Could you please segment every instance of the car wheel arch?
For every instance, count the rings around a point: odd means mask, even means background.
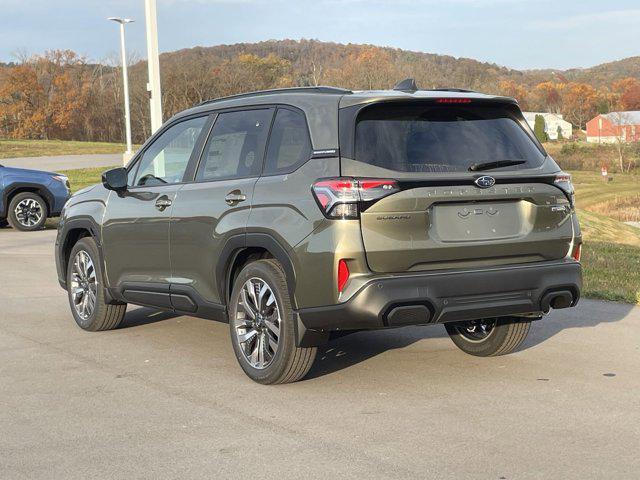
[[[59,260],[65,272],[68,266],[69,255],[73,247],[81,238],[88,237],[92,237],[96,242],[100,256],[100,261],[104,267],[104,260],[100,235],[100,230],[93,220],[82,218],[65,221],[59,236],[60,245],[58,250]]]
[[[83,238],[88,237],[93,237],[92,233],[87,229],[83,227],[78,227],[80,228],[75,228],[68,231],[64,239],[61,251],[63,255],[63,263],[65,270],[67,269],[69,260],[70,253],[73,248],[78,241]]]
[[[3,200],[4,208],[3,216],[7,216],[9,212],[9,204],[15,196],[21,193],[32,193],[36,194],[42,198],[46,205],[48,212],[51,212],[54,205],[53,196],[46,187],[40,184],[22,183],[16,183],[10,185],[3,194],[4,198]]]
[[[238,235],[228,239],[221,253],[219,262],[216,268],[216,277],[219,281],[219,293],[221,301],[228,304],[235,279],[244,266],[251,261],[264,258],[274,258],[282,265],[287,281],[287,285],[294,308],[296,308],[295,295],[295,271],[289,254],[279,241],[269,234],[259,233],[250,233],[245,235]]]

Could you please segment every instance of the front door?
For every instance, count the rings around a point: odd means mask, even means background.
[[[168,127],[146,148],[130,171],[129,188],[123,193],[111,192],[107,202],[103,224],[102,237],[108,282],[113,287],[125,293],[125,297],[131,302],[170,307],[168,292],[171,268],[170,261],[169,235],[170,221],[176,195],[182,186],[185,173],[189,162],[203,133],[208,117],[204,116],[181,121]]]

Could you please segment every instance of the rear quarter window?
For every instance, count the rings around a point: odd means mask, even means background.
[[[310,158],[311,152],[311,145],[306,120],[303,113],[279,107],[272,127],[266,157],[264,173],[268,175],[290,173]]]
[[[498,161],[519,161],[521,164],[501,168],[501,170],[531,168],[541,165],[545,156],[524,128],[511,109],[505,106],[485,105],[442,105],[429,103],[420,105],[374,105],[363,110],[357,118],[355,137],[355,160],[368,164],[402,172],[467,172],[472,165]]]

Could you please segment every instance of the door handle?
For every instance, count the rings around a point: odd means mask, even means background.
[[[236,190],[229,192],[225,197],[225,202],[229,205],[234,205],[238,203],[242,202],[246,200],[246,195],[242,194],[240,190]]]
[[[158,210],[163,211],[168,207],[172,206],[172,201],[168,196],[164,195],[159,198],[155,201],[155,206]]]

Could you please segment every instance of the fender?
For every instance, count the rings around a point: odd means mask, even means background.
[[[295,294],[296,277],[292,261],[288,252],[277,239],[267,233],[248,233],[230,237],[221,251],[220,260],[216,268],[216,278],[225,280],[219,284],[220,298],[226,306],[228,295],[227,288],[230,278],[231,268],[239,253],[245,248],[256,247],[268,250],[280,263],[283,267],[287,281],[287,285],[294,312],[294,325],[296,341],[296,345],[300,347],[311,347],[325,344],[329,337],[330,333],[308,329],[303,324],[297,312],[297,305]]]
[[[9,183],[3,194],[2,211],[0,211],[0,217],[6,217],[8,213],[9,202],[8,198],[17,190],[24,188],[31,190],[35,190],[38,194],[42,196],[46,203],[50,215],[55,204],[54,197],[46,186],[40,183],[22,182]]]
[[[289,293],[294,309],[296,308],[295,293],[296,278],[294,268],[290,256],[285,247],[276,239],[272,235],[264,233],[249,233],[232,236],[228,239],[220,254],[220,260],[216,268],[216,278],[225,280],[219,283],[219,292],[221,301],[225,304],[229,294],[227,286],[229,281],[230,270],[238,255],[245,248],[252,248],[250,247],[262,248],[269,251],[280,263],[283,267],[287,281]]]
[[[57,237],[55,249],[56,249],[55,256],[58,276],[58,280],[63,289],[67,290],[66,271],[65,267],[67,263],[66,253],[69,240],[69,233],[74,230],[80,229],[87,230],[97,243],[100,260],[104,272],[105,264],[102,247],[100,226],[96,222],[91,216],[81,216],[64,222],[63,226],[59,229]]]

